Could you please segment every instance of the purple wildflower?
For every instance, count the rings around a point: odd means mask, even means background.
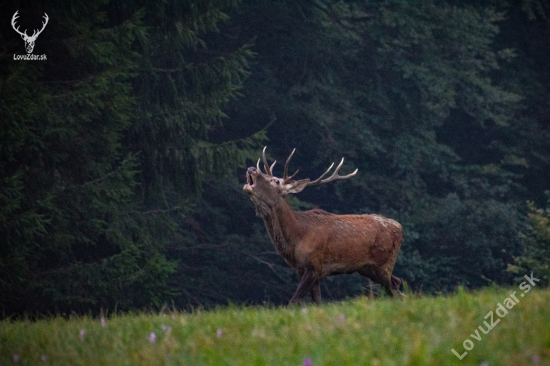
[[[303,366],[313,366],[313,363],[311,359],[309,358],[304,358],[303,361]]]
[[[157,338],[155,333],[153,332],[151,332],[149,337],[149,341],[152,343],[156,342],[156,338]]]
[[[303,307],[301,310],[302,313],[305,314],[306,314],[308,310],[306,309],[308,308]]]
[[[216,335],[219,339],[223,334],[223,333],[222,329],[218,328],[216,332]]]
[[[85,329],[80,329],[79,334],[81,340],[83,340],[86,332]]]
[[[101,326],[104,327],[105,327],[106,323],[106,319],[103,317],[101,317],[100,322],[101,322]]]
[[[338,321],[337,319],[336,323],[338,326],[343,326],[345,322],[346,317],[345,316],[343,313],[340,313],[338,317]]]
[[[14,354],[13,357],[13,363],[18,363],[20,359],[20,356],[18,354]]]

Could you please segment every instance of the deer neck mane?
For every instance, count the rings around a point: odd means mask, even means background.
[[[291,265],[294,263],[294,250],[302,234],[302,226],[298,220],[296,214],[291,208],[284,198],[276,203],[274,206],[265,206],[261,209],[257,211],[258,215],[263,219],[266,229],[278,253]]]

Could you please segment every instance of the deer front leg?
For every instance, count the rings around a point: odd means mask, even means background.
[[[321,302],[321,298],[320,279],[316,280],[311,289],[311,295],[312,299],[315,303],[320,304]]]
[[[312,288],[317,281],[318,285],[318,277],[314,275],[312,271],[308,269],[306,269],[303,274],[297,289],[289,302],[289,305],[292,305],[301,301],[302,301],[305,295],[308,291],[312,290]],[[320,294],[320,288],[319,290],[319,296]],[[319,298],[320,301],[320,295]]]

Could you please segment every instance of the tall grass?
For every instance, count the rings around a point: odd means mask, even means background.
[[[309,305],[286,308],[254,307],[234,307],[191,313],[147,314],[126,314],[110,316],[103,320],[94,317],[54,318],[34,322],[5,320],[0,322],[0,365],[39,365],[342,365],[550,365],[550,290],[530,291],[520,298],[521,290],[514,289],[491,289],[470,293],[462,291],[450,296],[424,297],[410,296],[402,300],[362,298],[319,306]],[[501,319],[495,311],[514,290],[519,301]],[[493,311],[493,322],[501,320],[485,335],[478,327],[489,321],[485,316]],[[452,349],[464,358],[459,359]]]

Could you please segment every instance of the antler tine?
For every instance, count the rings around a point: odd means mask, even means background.
[[[321,179],[333,168],[334,164],[333,162],[330,167],[317,179],[314,181],[308,183],[308,186],[313,186],[322,184],[330,182],[335,180],[346,179],[353,177],[358,172],[358,168],[353,172],[347,175],[343,176],[338,175],[339,170],[343,164],[344,160],[344,158],[343,157],[341,161],[331,176],[325,179]]]
[[[296,148],[294,148],[291,153],[287,159],[285,163],[284,170],[283,181],[286,182],[290,181],[297,174],[299,170],[298,170],[293,174],[289,177],[288,174],[288,166],[290,161],[292,157],[295,152]]]
[[[18,9],[14,14],[12,18],[12,19],[11,23],[14,30],[19,34],[23,36],[24,34],[26,37],[26,30],[23,32],[19,31],[19,26],[16,27],[16,21],[19,16],[18,11]]]
[[[261,172],[260,165],[260,159],[261,161],[260,157],[257,162],[257,170]]]
[[[272,172],[273,174],[273,169],[277,161],[275,160],[270,167],[271,174]]]
[[[267,146],[265,146],[262,153],[262,157],[264,165],[264,169],[265,169],[267,175],[271,176],[273,175],[271,171],[270,166],[269,166],[266,158],[265,153]]]
[[[332,168],[334,165],[334,163],[332,163],[329,167],[320,177],[315,180],[311,182],[309,182],[308,186],[316,185],[320,184],[321,180],[325,175],[329,173],[329,172]]]
[[[42,29],[35,35],[37,36],[43,31],[48,23],[49,19],[48,15],[45,12],[43,17],[45,20],[46,21],[42,22]]]

